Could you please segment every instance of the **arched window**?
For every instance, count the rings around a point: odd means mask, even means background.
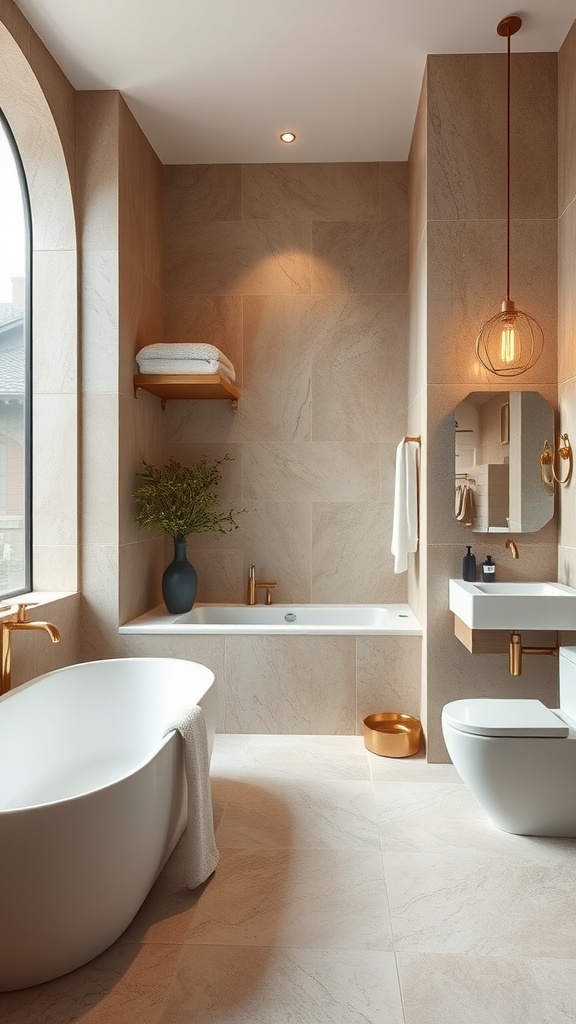
[[[31,252],[31,218],[28,191],[22,163],[10,126],[0,109],[0,599],[31,590]]]

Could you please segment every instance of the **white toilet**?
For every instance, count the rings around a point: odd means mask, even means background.
[[[563,647],[559,649],[560,708],[552,711],[536,699],[462,699],[447,704],[442,711],[442,725],[445,742],[452,761],[460,777],[495,825],[508,832],[525,835],[576,837],[576,647]]]

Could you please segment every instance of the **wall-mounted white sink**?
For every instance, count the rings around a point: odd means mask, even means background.
[[[466,625],[472,629],[509,630],[545,630],[576,629],[576,589],[563,584],[551,582],[517,583],[472,583],[453,579],[449,581],[449,608]]]

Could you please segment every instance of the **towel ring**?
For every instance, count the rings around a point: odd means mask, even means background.
[[[557,450],[556,454],[561,459],[568,462],[566,473],[563,479],[556,475],[555,466],[555,459],[552,463],[552,472],[555,482],[559,484],[567,484],[570,480],[573,468],[573,456],[572,449],[567,432],[561,435],[561,443]]]
[[[559,447],[554,453],[549,443],[546,439],[540,456],[541,474],[541,478],[544,485],[554,489],[555,483],[564,485],[569,483],[573,469],[573,451],[567,433],[561,435]],[[564,477],[560,477],[556,472],[556,458],[567,461],[568,465]]]

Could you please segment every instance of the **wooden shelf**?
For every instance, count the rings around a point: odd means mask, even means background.
[[[223,376],[202,374],[194,375],[136,374],[134,378],[135,394],[137,398],[141,390],[145,390],[161,398],[163,410],[167,400],[198,399],[203,400],[226,399],[231,401],[232,408],[237,409],[239,390]]]

